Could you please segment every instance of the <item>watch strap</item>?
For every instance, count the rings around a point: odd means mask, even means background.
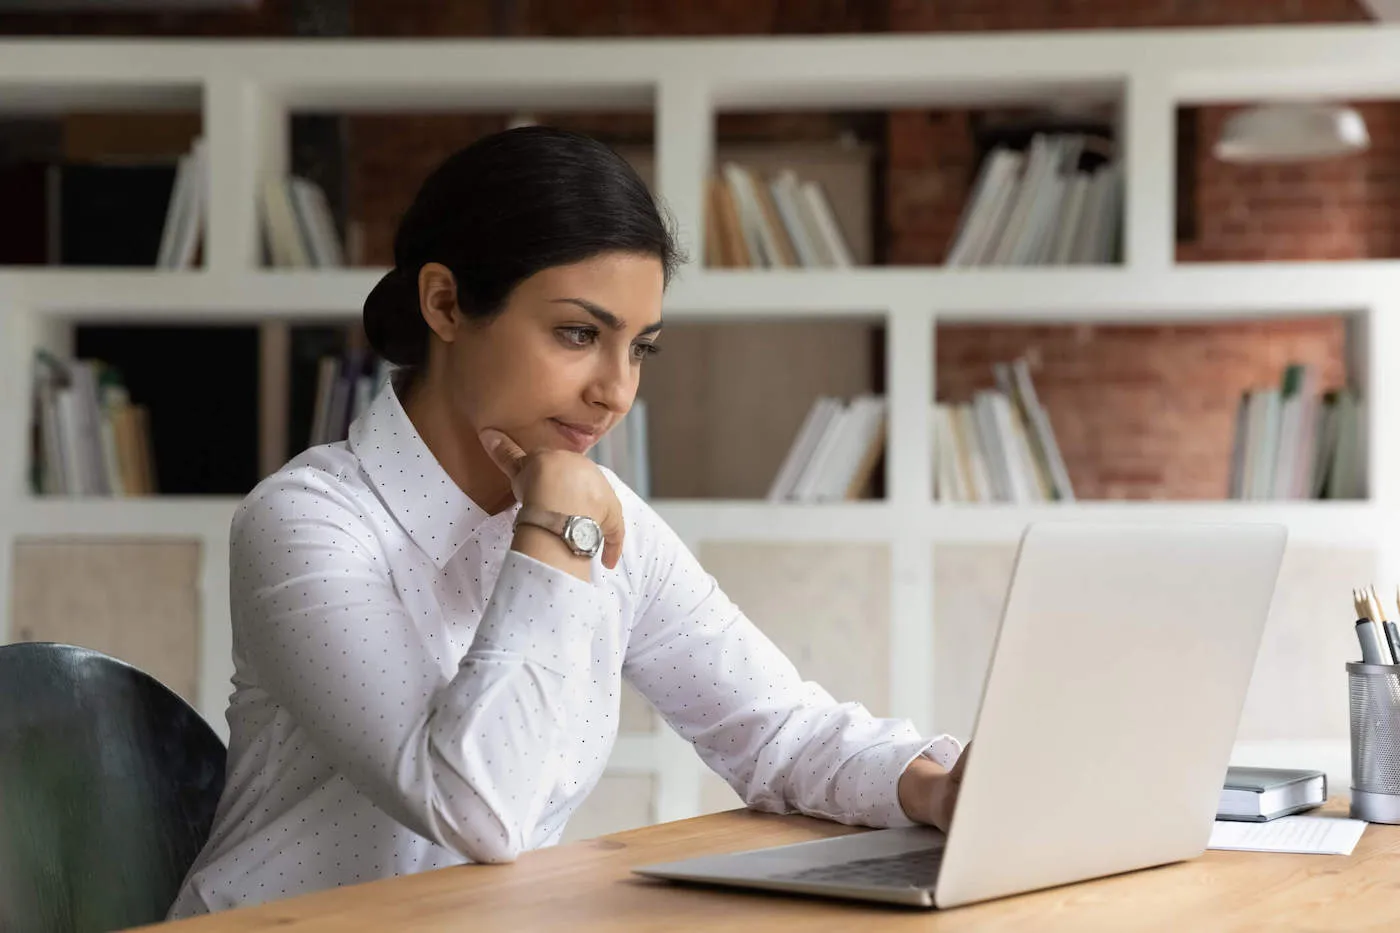
[[[550,531],[563,538],[568,516],[559,512],[538,507],[528,506],[522,506],[518,512],[515,521],[515,525],[525,524],[534,525]]]

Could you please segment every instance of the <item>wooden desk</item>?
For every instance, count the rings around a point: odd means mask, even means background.
[[[950,910],[946,912],[674,885],[630,875],[630,866],[765,845],[800,841],[860,830],[831,822],[742,811],[732,811],[529,853],[512,865],[457,867],[354,886],[159,927],[182,933],[241,933],[274,929],[287,933],[383,931],[520,931],[566,929],[571,933],[592,931],[753,930],[848,931],[876,923],[883,929],[1085,931],[1326,930],[1400,928],[1400,826],[1370,825],[1352,856],[1309,856],[1211,851],[1192,861]],[[1333,801],[1326,810],[1345,814],[1345,801]]]

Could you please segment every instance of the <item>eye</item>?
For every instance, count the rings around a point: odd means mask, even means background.
[[[596,328],[581,326],[559,328],[556,332],[561,340],[567,345],[575,347],[585,347],[597,340],[598,332]]]
[[[633,349],[634,357],[639,361],[655,355],[661,352],[661,348],[653,342],[642,341],[633,345]]]

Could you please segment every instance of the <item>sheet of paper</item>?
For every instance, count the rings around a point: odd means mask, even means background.
[[[1364,821],[1338,817],[1295,815],[1260,823],[1229,821],[1215,821],[1207,848],[1215,849],[1310,854],[1350,855],[1368,824]]]

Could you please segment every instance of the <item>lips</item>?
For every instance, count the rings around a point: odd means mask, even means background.
[[[577,453],[583,453],[596,443],[603,432],[602,426],[579,425],[550,418],[550,422],[564,441],[567,447]]]

